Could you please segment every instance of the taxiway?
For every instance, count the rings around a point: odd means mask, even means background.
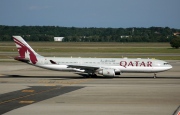
[[[22,63],[6,62],[0,62],[0,114],[7,115],[30,115],[34,114],[43,115],[57,115],[61,114],[66,115],[90,115],[94,114],[101,115],[170,115],[178,111],[176,111],[180,105],[180,61],[168,61],[174,67],[171,70],[157,74],[158,78],[154,79],[152,74],[142,73],[144,74],[124,73],[120,77],[112,78],[104,78],[100,77],[94,78],[85,78],[77,73],[53,71],[43,69]]]

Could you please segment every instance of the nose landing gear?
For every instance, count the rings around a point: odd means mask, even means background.
[[[157,78],[157,76],[155,72],[153,77],[156,78]]]

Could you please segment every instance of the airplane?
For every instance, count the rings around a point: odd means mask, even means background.
[[[13,39],[18,50],[19,54],[19,56],[14,57],[14,59],[31,65],[46,69],[54,70],[59,71],[70,71],[87,73],[89,77],[96,76],[97,76],[97,74],[101,75],[104,77],[115,77],[120,75],[123,73],[154,73],[154,77],[156,77],[156,73],[165,71],[171,69],[172,67],[168,62],[160,60],[153,59],[129,58],[82,58],[62,57],[46,57],[42,56],[35,52],[25,40],[20,36],[13,36]]]

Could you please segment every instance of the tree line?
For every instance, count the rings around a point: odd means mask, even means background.
[[[63,42],[170,42],[174,37],[173,33],[175,33],[180,32],[180,29],[176,29],[167,27],[160,27],[140,28],[133,27],[131,28],[97,28],[93,27],[89,28],[67,27],[51,26],[8,26],[0,25],[0,41],[12,41],[12,35],[19,35],[23,37],[26,41],[54,41],[54,37],[64,37]]]

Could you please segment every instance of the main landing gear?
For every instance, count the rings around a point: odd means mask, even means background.
[[[98,76],[94,73],[88,73],[88,77],[90,78],[92,77],[96,77]]]

